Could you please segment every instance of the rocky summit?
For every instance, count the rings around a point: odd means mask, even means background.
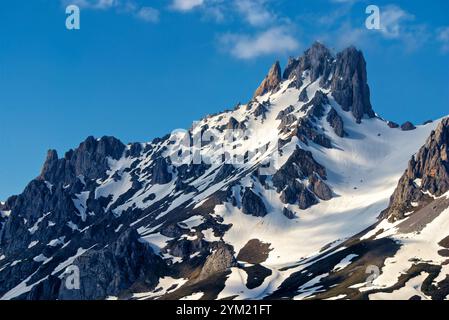
[[[50,149],[41,172],[22,192],[0,203],[0,298],[26,300],[177,299],[446,299],[449,294],[449,124],[448,118],[417,125],[407,122],[400,126],[394,122],[384,120],[373,111],[364,55],[353,46],[336,54],[318,42],[300,56],[290,58],[283,71],[278,61],[273,65],[250,101],[225,112],[203,118],[186,131],[176,131],[150,142],[125,144],[113,137],[88,138],[77,147],[61,156]]]

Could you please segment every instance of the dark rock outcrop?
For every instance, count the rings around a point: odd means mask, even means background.
[[[296,217],[295,213],[294,213],[290,210],[288,208],[284,207],[283,210],[283,214],[286,218],[291,219],[295,219]]]
[[[387,124],[390,128],[399,128],[399,124],[396,123],[392,121],[388,121]]]
[[[326,171],[324,167],[319,164],[313,159],[312,154],[297,147],[291,156],[272,178],[273,185],[280,194],[280,198],[283,203],[296,204],[302,209],[306,209],[318,203],[317,197],[327,200],[332,197],[332,193],[326,184],[321,180],[326,179]],[[306,179],[312,180],[311,184],[318,194],[315,193],[300,181]]]
[[[319,129],[307,118],[300,118],[295,129],[294,128],[293,134],[297,136],[300,141],[307,145],[309,144],[308,140],[313,142],[326,148],[332,148],[332,144],[329,138],[322,133],[320,133]]]
[[[237,265],[236,259],[235,259],[233,251],[231,247],[222,243],[218,247],[211,255],[207,257],[206,261],[197,280],[200,281],[208,278],[209,277],[218,273],[224,272]]]
[[[48,152],[47,158],[40,174],[39,179],[47,181],[53,184],[62,183],[73,183],[79,175],[87,179],[97,179],[105,176],[106,171],[109,169],[108,157],[116,161],[122,156],[126,146],[118,140],[112,137],[104,137],[100,139],[96,139],[93,137],[88,137],[79,147],[66,153],[64,158],[58,160],[58,154],[54,149]]]
[[[154,254],[151,248],[140,241],[136,230],[129,229],[118,238],[114,243],[109,246],[99,250],[90,250],[76,259],[73,264],[79,268],[80,280],[80,290],[68,290],[64,284],[61,285],[58,298],[66,300],[91,300],[104,299],[109,296],[117,296],[122,292],[138,282],[142,283],[149,289],[153,289],[158,282],[158,276],[160,275],[162,263],[160,258]]]
[[[280,198],[283,203],[288,204],[297,204],[300,209],[304,210],[318,203],[316,197],[305,185],[301,183],[296,180],[288,182],[288,184],[281,192]]]
[[[251,215],[258,217],[263,217],[267,214],[267,210],[263,201],[260,197],[253,192],[250,188],[246,188],[242,198],[242,211],[244,214]]]
[[[308,118],[314,120],[312,117],[316,119],[321,119],[324,115],[326,105],[329,105],[329,101],[327,95],[325,94],[320,90],[316,92],[314,97],[310,101],[301,108],[302,111],[307,111],[307,114]]]
[[[329,200],[333,197],[333,193],[330,187],[317,175],[312,175],[309,179],[310,188],[313,193],[320,199],[325,201]]]
[[[340,137],[344,137],[346,134],[344,130],[344,123],[342,118],[341,117],[334,108],[331,108],[331,109],[328,114],[326,119],[327,121],[331,126],[334,130],[335,133]]]
[[[345,111],[351,111],[358,124],[364,115],[366,115],[371,118],[375,117],[375,114],[372,108],[370,100],[370,90],[367,83],[366,63],[362,53],[353,47],[349,47],[337,55],[334,74],[332,80],[331,86],[332,95]]]
[[[276,120],[280,120],[287,115],[291,113],[295,110],[293,106],[291,104],[290,106],[283,110],[279,112],[276,118]]]
[[[307,88],[304,88],[301,92],[298,99],[299,102],[307,102],[309,99],[307,92]]]
[[[304,55],[297,59],[291,58],[289,61],[283,76],[285,80],[294,78],[298,81],[296,86],[299,90],[302,84],[302,75],[304,71],[309,70],[310,74],[311,82],[317,81],[321,75],[324,78],[328,77],[332,69],[332,66],[334,59],[331,52],[322,44],[316,41],[312,46],[312,47],[305,51]]]
[[[407,170],[401,178],[395,191],[391,198],[389,207],[383,214],[391,220],[403,219],[405,213],[415,210],[412,202],[419,202],[425,200],[428,196],[424,193],[427,192],[438,197],[449,191],[449,118],[445,118],[432,133],[426,143],[410,161]],[[420,180],[420,183],[415,182]]]
[[[258,117],[262,117],[262,119],[264,119],[266,118],[266,114],[268,110],[267,111],[267,106],[264,104],[260,104],[254,109],[253,113],[256,118]]]
[[[416,128],[413,123],[412,123],[408,121],[407,121],[401,125],[401,130],[404,131],[411,131],[416,129]]]
[[[366,63],[362,52],[352,47],[346,49],[334,56],[325,46],[317,42],[299,58],[290,58],[283,76],[284,79],[295,79],[293,85],[299,90],[304,82],[303,77],[309,75],[311,82],[317,81],[319,78],[321,88],[329,89],[336,102],[340,104],[345,111],[350,111],[359,124],[364,116],[371,118],[375,117],[370,100],[370,90],[367,81]],[[305,101],[306,97],[304,89],[300,95],[300,101]]]
[[[161,185],[169,183],[172,179],[172,175],[168,172],[168,165],[166,160],[162,157],[159,157],[155,159],[152,170],[152,183],[155,184],[161,184]]]

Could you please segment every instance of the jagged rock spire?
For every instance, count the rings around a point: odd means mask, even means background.
[[[334,74],[332,80],[331,86],[332,95],[345,111],[351,111],[357,122],[360,122],[364,115],[366,115],[371,118],[375,117],[375,114],[372,108],[370,100],[370,90],[367,81],[366,63],[362,52],[352,47],[350,47],[337,54]]]
[[[320,42],[315,42],[312,47],[305,51],[303,56],[296,58],[290,58],[283,74],[283,80],[294,79],[293,85],[298,89],[303,86],[303,73],[308,70],[311,82],[316,81],[321,78],[319,85],[323,88],[330,89],[331,94],[344,110],[352,113],[357,123],[360,123],[363,117],[374,118],[375,114],[372,108],[370,100],[370,91],[367,80],[366,63],[362,52],[353,47],[348,48],[334,56],[330,50]]]
[[[270,91],[276,90],[278,88],[281,81],[281,69],[279,61],[276,61],[272,67],[270,69],[268,74],[261,84],[255,92],[254,97],[260,96]]]

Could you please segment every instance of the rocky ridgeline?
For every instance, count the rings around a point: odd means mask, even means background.
[[[404,218],[404,214],[414,211],[418,206],[413,204],[432,200],[432,196],[437,197],[441,196],[449,191],[449,118],[445,118],[441,122],[437,128],[428,139],[426,143],[410,161],[407,169],[401,178],[395,191],[391,199],[389,207],[383,214],[391,220],[398,220]]]
[[[366,65],[362,53],[354,48],[349,48],[335,56],[321,44],[315,43],[302,57],[290,59],[283,74],[279,62],[274,64],[246,108],[247,113],[262,124],[271,110],[270,100],[258,101],[261,95],[279,92],[284,81],[291,81],[290,88],[300,89],[308,78],[313,82],[320,79],[320,89],[310,98],[306,87],[298,93],[301,111],[290,105],[276,115],[279,125],[279,151],[296,137],[299,141],[283,165],[269,177],[258,174],[261,163],[243,168],[227,163],[216,165],[201,163],[174,164],[167,152],[173,144],[169,135],[146,144],[137,143],[126,145],[111,136],[98,139],[91,137],[60,158],[54,150],[49,151],[41,174],[29,183],[20,195],[9,198],[0,208],[0,298],[24,281],[33,288],[12,297],[22,299],[103,299],[109,296],[130,298],[133,292],[147,292],[156,289],[160,277],[167,277],[188,279],[186,286],[197,290],[200,285],[219,288],[231,268],[239,265],[235,257],[239,254],[222,238],[233,225],[225,225],[221,216],[213,214],[217,205],[231,205],[245,214],[262,218],[269,214],[283,215],[289,219],[296,219],[299,212],[334,197],[334,193],[328,183],[326,167],[316,161],[312,153],[301,148],[313,144],[328,148],[333,148],[332,133],[322,128],[326,121],[338,137],[348,136],[340,109],[331,102],[332,98],[359,123],[365,117],[373,117],[366,74]],[[392,210],[403,201],[416,201],[415,179],[422,178],[422,189],[437,195],[447,189],[447,148],[447,132],[444,126],[436,131],[424,148],[411,163],[407,177],[403,179],[392,201]],[[246,130],[250,121],[249,117],[242,119],[227,112],[216,116],[227,120],[213,128],[222,133],[226,130]],[[64,284],[64,268],[72,264],[79,268],[82,286],[80,290],[68,290]],[[156,251],[141,238],[155,233],[168,238],[165,246]],[[248,270],[254,282],[261,281],[272,272],[258,265],[262,260]],[[270,204],[263,194],[264,190],[277,195],[284,208],[279,212],[270,212]],[[183,221],[192,217],[201,217],[201,224],[190,229]],[[194,197],[211,190],[200,204],[193,203]],[[107,183],[116,183],[122,187],[101,192]],[[201,148],[208,148],[215,141],[201,141]],[[214,240],[207,240],[203,233],[212,230]],[[200,128],[202,133],[210,129],[207,124]],[[406,125],[402,130],[408,130],[412,126]],[[266,251],[265,244],[257,244]],[[183,150],[173,151],[182,154]]]
[[[335,56],[322,44],[316,42],[311,48],[306,51],[304,55],[298,58],[290,58],[283,75],[283,79],[293,79],[292,85],[299,89],[304,84],[304,77],[307,72],[312,83],[321,78],[320,83],[320,87],[324,89],[329,89],[336,102],[340,104],[343,109],[352,113],[357,122],[360,122],[365,115],[371,118],[376,117],[370,102],[370,91],[367,81],[366,63],[362,53],[353,47],[348,48],[339,53]],[[304,101],[307,99],[307,92],[301,92],[299,100]],[[265,92],[259,88],[255,93]],[[266,83],[261,84],[266,88]],[[276,87],[269,87],[273,90]]]

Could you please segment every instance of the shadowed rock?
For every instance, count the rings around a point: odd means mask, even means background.
[[[408,121],[404,123],[401,126],[401,130],[404,131],[411,131],[416,129],[416,127],[410,122]]]
[[[234,256],[232,248],[227,245],[220,243],[219,247],[207,258],[202,269],[197,281],[200,281],[206,279],[211,276],[221,272],[224,272],[237,265],[236,260]]]
[[[265,207],[264,203],[260,197],[253,192],[250,188],[246,188],[244,194],[242,198],[242,211],[244,214],[251,215],[258,217],[264,217],[267,213],[266,207]]]
[[[152,170],[152,183],[155,184],[161,184],[161,185],[169,183],[172,179],[172,175],[168,172],[168,165],[166,160],[162,157],[158,157],[154,162],[154,164]]]
[[[299,102],[307,102],[309,99],[307,92],[307,88],[304,88],[301,92],[298,99]]]
[[[331,109],[328,114],[326,119],[327,121],[331,126],[334,130],[335,133],[340,137],[344,137],[346,134],[344,130],[344,123],[342,118],[341,117],[334,108],[331,108]]]
[[[384,216],[388,216],[392,220],[402,219],[405,213],[415,210],[411,202],[417,202],[424,201],[428,196],[424,193],[427,192],[437,197],[441,196],[449,191],[449,118],[445,118],[431,134],[426,143],[410,161],[407,169],[401,178],[395,191],[391,198],[389,208],[384,212]]]
[[[320,177],[316,175],[312,175],[309,179],[310,187],[311,191],[320,199],[325,201],[329,200],[333,197],[333,193],[331,189]]]
[[[59,292],[59,299],[72,300],[91,300],[104,299],[109,296],[116,296],[137,282],[143,282],[148,289],[153,289],[158,282],[158,277],[161,272],[161,259],[155,255],[150,247],[139,241],[139,236],[135,230],[129,229],[124,233],[113,243],[109,246],[99,250],[90,250],[76,259],[73,264],[79,268],[80,280],[80,290],[74,290],[67,289],[63,282]]]
[[[367,82],[366,62],[361,51],[356,50],[354,47],[350,47],[337,55],[334,74],[331,85],[332,94],[338,104],[339,103],[345,111],[351,111],[358,124],[364,115],[366,115],[370,118],[376,117],[372,108],[370,100],[370,91]]]
[[[387,123],[390,128],[399,128],[399,124],[396,123],[392,121],[388,121],[388,123]]]

